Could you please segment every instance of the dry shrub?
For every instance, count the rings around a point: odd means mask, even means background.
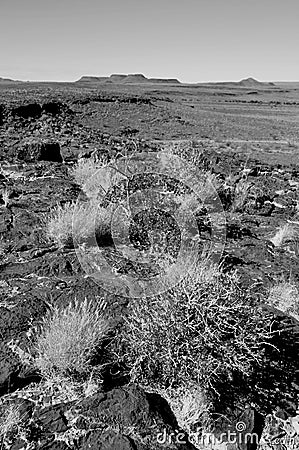
[[[255,367],[263,362],[263,349],[270,336],[270,323],[247,291],[242,289],[236,276],[220,273],[204,277],[201,271],[197,274],[188,275],[181,283],[169,291],[151,298],[135,298],[131,299],[121,340],[125,350],[125,362],[129,366],[132,380],[155,389],[174,389],[196,385],[209,400],[218,392],[218,386],[232,381],[234,374],[246,379],[253,371]]]
[[[81,159],[73,169],[72,168],[71,174],[87,196],[89,199],[95,199],[104,196],[108,192],[110,188],[116,185],[125,178],[118,170],[116,165],[116,161],[113,160],[108,163],[105,161],[98,161]]]
[[[87,179],[91,178],[96,172],[99,168],[100,166],[96,164],[94,160],[92,159],[79,159],[76,165],[70,170],[70,174],[80,186],[84,185]]]
[[[274,236],[270,240],[274,245],[276,247],[281,247],[284,242],[292,240],[297,237],[299,236],[298,228],[291,224],[287,223],[288,224],[281,225],[277,230]]]
[[[97,353],[104,339],[107,335],[109,328],[109,324],[103,313],[103,306],[97,302],[93,304],[85,299],[82,303],[76,301],[65,308],[54,307],[50,314],[44,318],[36,336],[36,342],[34,347],[35,353],[35,365],[46,379],[60,376],[77,375],[82,376],[91,372],[91,360]]]
[[[96,236],[107,236],[110,232],[111,212],[107,209],[102,207],[98,207],[95,202],[83,203],[78,205],[75,202],[71,203],[67,203],[62,206],[59,205],[52,209],[47,219],[46,228],[46,234],[49,239],[55,241],[60,247],[76,245]]]
[[[252,189],[252,184],[246,180],[242,179],[235,184],[234,189],[232,207],[232,211],[238,212],[242,212],[243,211],[250,192],[251,187]]]
[[[188,195],[198,199],[203,203],[215,195],[215,193],[220,186],[219,180],[217,176],[209,171],[199,169],[197,162],[187,157],[175,154],[172,150],[161,152],[160,157],[161,170],[175,179],[181,181],[183,185],[188,186],[192,189],[194,189],[191,195]]]
[[[293,317],[299,321],[299,294],[297,286],[289,282],[284,282],[272,287],[269,292],[268,303],[282,312]]]

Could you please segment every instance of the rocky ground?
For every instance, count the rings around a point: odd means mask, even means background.
[[[163,429],[175,433],[179,426],[165,400],[134,385],[127,385],[127,379],[119,375],[110,375],[104,383],[103,390],[78,401],[65,403],[61,392],[51,404],[52,386],[46,394],[40,392],[38,374],[25,370],[20,356],[28,343],[29,331],[44,315],[50,305],[66,305],[74,299],[101,298],[101,287],[85,274],[74,249],[62,249],[45,236],[45,222],[48,213],[55,205],[78,199],[80,188],[70,174],[70,169],[78,159],[100,154],[112,157],[123,151],[149,151],[167,147],[169,139],[174,147],[184,146],[181,140],[195,138],[192,147],[202,154],[200,165],[216,174],[223,182],[219,192],[227,222],[225,251],[222,256],[222,264],[225,270],[237,269],[245,285],[264,291],[275,282],[290,280],[299,283],[299,235],[277,245],[275,238],[278,228],[287,224],[299,228],[299,147],[295,139],[299,140],[298,122],[292,120],[299,113],[294,92],[294,105],[287,104],[273,108],[268,101],[260,119],[252,109],[250,119],[243,117],[241,127],[232,110],[212,101],[222,93],[217,90],[209,94],[206,90],[193,92],[162,90],[135,91],[124,89],[120,92],[99,91],[74,87],[66,88],[34,87],[30,89],[0,89],[0,281],[0,389],[3,412],[8,405],[19,404],[24,418],[21,433],[6,436],[2,448],[19,449],[109,449],[194,448],[191,443],[162,445],[148,441]],[[264,397],[258,408],[263,417],[279,407],[284,409],[284,415],[279,423],[272,426],[270,435],[280,434],[289,437],[284,420],[295,416],[299,392],[298,367],[299,322],[273,309],[273,316],[277,323],[283,324],[280,337],[284,355],[280,358],[276,355],[275,375],[259,385]],[[108,296],[109,312],[118,324],[129,300],[120,294]],[[235,190],[246,174],[245,196]],[[247,142],[257,136],[260,140],[263,128],[267,129],[264,142]],[[196,114],[200,98],[204,98],[200,115]],[[234,129],[238,129],[237,138],[243,142],[234,142]],[[252,94],[264,100],[268,93]],[[238,99],[247,93],[231,92]],[[284,142],[269,142],[275,135]],[[249,107],[239,102],[236,109]],[[286,353],[290,366],[284,367]],[[285,115],[281,123],[276,120],[280,115]],[[298,427],[294,447],[298,446]],[[218,137],[214,132],[218,119]],[[251,417],[250,427],[257,426]],[[266,117],[269,107],[272,115]]]

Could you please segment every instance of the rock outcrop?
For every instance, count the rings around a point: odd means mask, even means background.
[[[162,79],[164,78],[148,78],[141,74],[127,74],[129,75],[121,74],[113,74],[109,77],[91,76],[82,76],[76,83],[106,83],[108,82],[118,84],[142,84],[146,83],[153,84],[180,84],[179,80],[170,78]]]

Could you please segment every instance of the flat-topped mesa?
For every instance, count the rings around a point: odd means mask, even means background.
[[[107,80],[107,77],[91,76],[83,76],[76,82],[99,82]]]
[[[108,77],[92,76],[82,76],[77,82],[95,83],[99,83],[103,82],[105,83],[110,82],[108,83],[123,84],[138,84],[145,83],[152,84],[150,83],[158,84],[162,83],[171,84],[180,84],[180,81],[174,78],[148,78],[142,74],[138,73],[136,74],[113,74]]]
[[[113,74],[111,75],[109,76],[111,77],[106,77],[110,80],[114,82],[121,82],[128,76],[124,74]]]
[[[160,83],[177,84],[181,84],[179,80],[175,78],[164,78],[166,79],[160,78],[151,78],[150,77],[149,82],[154,83]]]
[[[129,73],[126,77],[123,82],[126,83],[145,83],[149,80],[141,73]]]

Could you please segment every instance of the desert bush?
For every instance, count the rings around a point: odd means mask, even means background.
[[[91,372],[91,360],[97,353],[104,339],[107,335],[109,328],[109,324],[103,313],[103,306],[98,302],[93,304],[85,299],[82,303],[75,301],[65,308],[54,307],[51,312],[45,317],[36,333],[34,348],[35,355],[34,359],[36,367],[45,378],[51,378],[59,376],[78,375],[83,376]]]
[[[232,211],[241,212],[243,211],[245,205],[249,195],[252,184],[246,180],[242,179],[235,184],[233,192]]]
[[[93,176],[98,169],[99,167],[93,159],[79,159],[76,165],[70,169],[69,173],[75,180],[77,184],[81,186],[85,183],[87,179]]]
[[[71,171],[71,174],[87,196],[89,198],[93,199],[104,196],[109,190],[113,186],[119,183],[124,177],[117,169],[116,162],[114,159],[108,163],[106,160],[98,161],[81,159]]]
[[[241,288],[236,275],[223,273],[219,271],[206,277],[196,272],[189,275],[179,284],[170,290],[154,297],[131,299],[121,339],[124,353],[124,359],[129,368],[132,380],[151,388],[164,389],[195,385],[209,398],[221,394],[218,390],[218,386],[231,382],[235,374],[244,379],[252,373],[255,367],[262,363],[264,346],[270,336],[270,320],[262,314],[258,304],[247,291]]]
[[[289,282],[282,282],[272,287],[269,292],[268,303],[282,312],[293,317],[299,321],[299,292],[297,286]]]
[[[169,150],[163,152],[160,157],[161,169],[172,176],[174,179],[179,180],[187,187],[189,182],[196,183],[195,190],[196,191],[191,193],[203,201],[208,200],[215,195],[215,193],[220,187],[220,181],[217,175],[209,171],[200,169],[199,164],[196,158],[191,158],[192,155],[178,154],[170,148]]]
[[[60,246],[70,246],[79,244],[93,237],[104,236],[109,235],[110,231],[111,212],[107,209],[102,207],[98,207],[95,202],[84,203],[77,205],[74,203],[67,203],[62,206],[59,205],[53,208],[46,220],[46,232],[48,239],[55,241]]]
[[[289,241],[299,236],[299,233],[298,228],[291,224],[287,223],[288,224],[281,225],[277,230],[275,234],[270,240],[274,245],[276,247],[280,247],[285,241]]]

